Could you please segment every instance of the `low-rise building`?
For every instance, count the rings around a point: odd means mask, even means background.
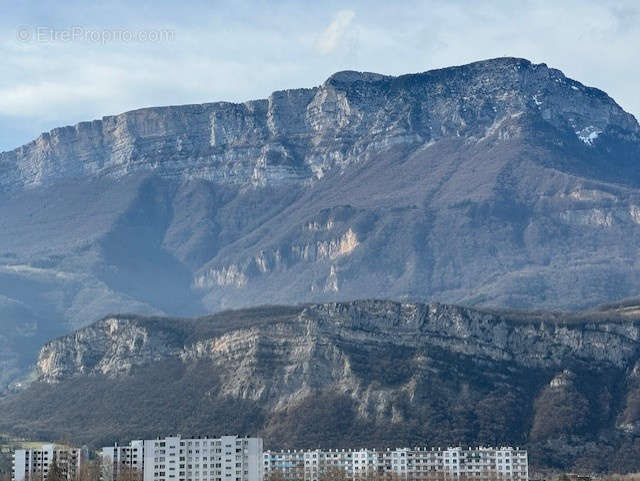
[[[315,481],[333,471],[333,477],[339,473],[352,480],[380,477],[392,477],[407,480],[448,481],[458,480],[499,481],[528,481],[528,459],[526,451],[518,448],[504,447],[499,448],[481,447],[468,448],[452,447],[445,449],[416,447],[381,450],[372,449],[348,450],[302,450],[266,451],[263,456],[265,476],[292,481]]]
[[[54,444],[45,444],[38,448],[28,449],[19,449],[15,451],[13,455],[12,476],[12,481],[43,481],[47,480],[50,469],[54,462],[58,467],[63,478],[69,481],[75,481],[77,475],[82,464],[88,460],[88,452],[86,448],[76,448]]]

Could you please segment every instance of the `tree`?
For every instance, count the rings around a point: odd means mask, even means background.
[[[82,463],[77,473],[76,477],[76,481],[101,481],[101,464],[99,460],[96,460],[88,462]],[[112,481],[112,478],[105,478],[105,481]]]
[[[47,476],[47,481],[66,481],[65,477],[62,471],[58,465],[56,456],[54,455],[51,465],[49,466],[49,470]]]
[[[337,467],[329,467],[324,469],[321,473],[318,478],[319,481],[350,481],[351,478],[345,469]]]
[[[4,480],[8,477],[9,481],[10,481],[11,477],[12,463],[12,459],[11,455],[7,452],[0,452],[0,480]]]
[[[44,477],[42,471],[38,470],[34,471],[26,474],[25,481],[43,481]]]
[[[264,481],[285,481],[285,477],[283,471],[280,469],[273,469],[268,472],[264,477]]]
[[[142,472],[139,470],[129,466],[123,465],[119,467],[117,475],[117,481],[142,481]]]
[[[114,481],[114,469],[113,460],[110,456],[104,456],[100,461],[101,480],[105,481]]]

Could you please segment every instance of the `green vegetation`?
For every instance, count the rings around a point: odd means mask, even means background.
[[[23,437],[19,437],[6,433],[0,433],[0,481],[2,481],[6,478],[10,479],[12,466],[12,453],[17,449],[34,449],[39,448],[44,444],[52,441],[34,441]]]
[[[10,454],[16,449],[24,449],[37,448],[46,443],[45,441],[35,441],[22,438],[6,433],[0,433],[0,454]]]
[[[2,453],[0,456],[0,480],[3,481],[7,480],[7,481],[11,479],[12,463],[12,458],[10,454],[6,453]]]
[[[623,367],[591,354],[573,355],[568,346],[571,336],[544,345],[529,362],[513,362],[514,351],[505,351],[504,358],[486,355],[488,351],[504,345],[481,344],[469,350],[457,350],[471,342],[457,337],[430,343],[397,343],[392,336],[378,336],[377,330],[403,318],[385,315],[391,307],[377,300],[365,308],[349,310],[349,306],[330,306],[336,312],[310,311],[305,319],[328,329],[310,333],[295,321],[304,306],[260,308],[226,312],[197,319],[126,316],[134,325],[145,328],[152,341],[178,349],[202,339],[213,339],[225,333],[252,328],[250,346],[220,352],[214,360],[194,357],[184,362],[177,357],[153,358],[121,375],[105,376],[87,371],[50,384],[34,382],[28,389],[0,399],[0,429],[25,439],[67,440],[71,443],[95,448],[113,443],[175,433],[261,435],[268,449],[311,448],[386,447],[408,445],[518,445],[528,448],[533,467],[582,472],[630,472],[640,469],[640,437],[618,426],[634,426],[639,416],[640,385],[627,369],[638,361],[636,356]],[[517,336],[516,322],[586,322],[583,315],[520,314],[503,311],[497,316],[486,315],[480,327],[495,323],[505,336]],[[444,305],[441,315],[480,316],[486,314]],[[282,383],[281,377],[295,370],[305,394],[297,383]],[[299,345],[312,348],[308,357],[294,354]],[[90,367],[98,358],[90,357],[83,361]],[[245,370],[240,379],[236,371],[241,363]],[[416,336],[437,336],[434,330]],[[129,353],[116,360],[128,361]]]
[[[606,389],[614,390],[617,379],[611,372],[578,371],[576,388],[565,392],[543,390],[539,396],[535,394],[549,376],[544,371],[520,369],[505,365],[476,365],[464,357],[442,352],[430,352],[430,363],[435,373],[418,380],[411,398],[407,394],[395,396],[387,411],[360,416],[353,398],[330,388],[318,389],[309,396],[274,412],[258,401],[228,397],[220,394],[221,388],[215,365],[205,361],[188,365],[177,361],[161,362],[135,369],[130,376],[114,379],[97,376],[78,377],[52,385],[35,384],[20,396],[1,401],[2,429],[10,429],[25,437],[44,439],[67,439],[76,444],[87,444],[94,448],[120,441],[179,432],[194,435],[233,433],[243,435],[262,435],[268,448],[384,447],[406,445],[511,444],[529,447],[532,463],[556,469],[625,472],[636,470],[640,461],[640,440],[607,427],[614,421],[598,403]],[[398,381],[397,374],[389,366],[404,356],[382,350],[372,382],[393,387]],[[353,351],[354,367],[361,369],[364,359],[361,351]],[[581,383],[603,387],[589,391]],[[50,406],[46,416],[42,416],[42,406]]]

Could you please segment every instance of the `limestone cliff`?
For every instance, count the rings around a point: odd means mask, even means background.
[[[224,319],[225,313],[212,318],[171,320],[128,316],[110,316],[74,333],[47,343],[41,350],[37,365],[40,381],[54,382],[78,375],[103,375],[115,377],[128,374],[132,367],[170,358],[189,363],[203,358],[226,366],[232,383],[255,382],[256,372],[248,372],[238,377],[231,366],[245,363],[254,367],[266,348],[272,350],[268,357],[286,356],[289,366],[278,364],[284,371],[269,375],[284,380],[286,369],[294,370],[296,365],[318,366],[320,359],[331,364],[330,372],[349,374],[347,358],[334,351],[342,345],[369,346],[393,345],[400,349],[422,350],[434,347],[454,353],[495,362],[507,362],[531,368],[559,369],[571,362],[596,363],[619,369],[631,368],[640,355],[640,318],[618,313],[615,319],[607,320],[611,313],[565,314],[520,315],[470,309],[451,305],[403,303],[387,301],[356,301],[290,308],[286,318],[256,325],[251,324],[251,310],[246,311],[247,324],[233,329],[217,326],[216,318]],[[303,384],[313,382],[314,373],[306,372],[295,381]]]
[[[27,372],[38,345],[115,311],[146,315],[197,316],[229,308],[373,298],[446,302],[481,307],[580,309],[637,295],[640,288],[640,128],[635,120],[602,91],[584,85],[547,66],[513,58],[499,58],[460,66],[395,77],[359,72],[338,72],[315,88],[275,92],[267,99],[245,102],[150,108],[56,129],[0,158],[0,390]]]
[[[224,429],[265,435],[268,445],[285,447],[370,445],[470,443],[513,443],[529,446],[533,466],[618,471],[638,469],[638,446],[634,441],[640,433],[638,366],[640,362],[640,320],[636,306],[619,306],[581,314],[503,312],[481,311],[444,304],[399,303],[373,300],[231,311],[199,319],[144,318],[135,316],[110,316],[76,332],[45,344],[40,353],[38,364],[39,381],[0,403],[6,418],[0,428],[26,433],[43,432],[58,433],[62,429],[85,442],[97,443],[112,436],[138,436],[158,430],[193,430],[201,432]],[[55,414],[31,409],[44,403],[61,407]]]
[[[225,184],[258,185],[305,182],[322,176],[331,169],[367,159],[376,152],[401,144],[415,147],[449,137],[466,137],[478,141],[498,132],[504,138],[521,134],[520,130],[509,126],[512,119],[535,112],[556,128],[572,130],[577,138],[591,146],[599,135],[619,131],[638,138],[640,128],[634,118],[623,110],[604,93],[567,78],[560,71],[519,59],[501,58],[458,67],[396,77],[350,71],[336,73],[319,87],[275,92],[268,99],[251,101],[240,104],[220,103],[142,109],[54,130],[13,151],[0,156],[0,186],[7,188],[40,186],[71,178],[105,176],[117,178],[138,172],[156,172],[163,177],[189,179],[198,178]]]

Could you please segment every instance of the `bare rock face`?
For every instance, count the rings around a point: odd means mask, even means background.
[[[204,433],[213,426],[263,434],[272,446],[297,447],[306,446],[391,445],[395,443],[515,443],[529,447],[533,466],[621,471],[637,469],[638,376],[640,353],[640,321],[630,306],[579,314],[492,312],[440,304],[399,303],[373,300],[231,311],[200,319],[170,319],[154,317],[111,316],[44,345],[38,358],[38,382],[0,402],[4,414],[3,429],[25,429],[65,430],[85,442],[116,434],[121,437],[150,432],[161,425],[177,431],[198,426]],[[40,403],[66,407],[52,415],[30,407]],[[82,406],[70,401],[84,391]],[[145,411],[149,405],[155,405],[152,420]],[[111,412],[109,398],[114,400],[118,412]],[[611,456],[593,456],[596,451],[611,452]]]
[[[590,145],[603,133],[617,129],[635,137],[640,133],[637,122],[603,93],[565,77],[560,71],[518,59],[502,58],[459,67],[398,77],[356,72],[340,72],[331,76],[321,87],[275,92],[267,99],[238,104],[220,103],[143,109],[59,129],[43,134],[34,141],[13,151],[2,154],[0,185],[5,188],[35,187],[70,178],[101,176],[117,178],[138,172],[156,172],[163,177],[189,179],[198,178],[224,184],[255,185],[307,182],[334,168],[365,160],[374,153],[395,144],[416,146],[450,137],[482,138],[505,128],[511,120],[523,115],[539,114],[543,120],[560,129],[571,128],[580,140]],[[501,136],[518,135],[518,130],[505,129]]]
[[[61,379],[77,374],[99,374],[112,375],[128,372],[132,366],[160,360],[175,353],[171,346],[177,341],[162,331],[152,332],[125,319],[114,317],[100,321],[99,325],[77,332],[73,338],[65,338],[53,341],[42,350],[36,367],[49,379]]]
[[[236,362],[247,362],[255,367],[260,359],[246,359],[261,354],[255,349],[258,344],[274,349],[273,358],[285,354],[288,363],[311,365],[324,362],[342,364],[329,366],[332,373],[349,373],[344,359],[328,353],[345,345],[374,347],[386,344],[410,350],[425,349],[430,346],[462,355],[494,362],[507,362],[530,368],[558,369],[571,361],[602,364],[619,370],[634,366],[640,344],[640,321],[631,318],[606,321],[609,313],[573,314],[562,320],[551,314],[530,315],[480,311],[451,305],[404,303],[372,300],[322,304],[290,308],[285,319],[266,323],[252,323],[252,310],[241,311],[247,318],[243,326],[234,329],[223,324],[226,313],[210,318],[177,320],[120,316],[108,317],[74,333],[49,342],[42,348],[37,365],[40,381],[50,383],[80,375],[103,375],[114,377],[129,374],[134,366],[143,365],[170,358],[191,362],[201,359],[214,360],[231,373],[230,382],[244,382],[253,379],[256,373],[236,377],[232,365]],[[576,375],[570,369],[563,369],[549,381],[549,388],[558,388],[572,384]],[[300,381],[311,382],[312,374]],[[275,378],[282,377],[276,373],[269,373]],[[633,370],[630,377],[638,377]]]
[[[456,67],[396,77],[360,72],[337,72],[318,87],[277,92],[263,100],[143,109],[50,131],[31,143],[0,155],[0,319],[4,330],[0,337],[0,388],[21,376],[40,343],[116,311],[150,315],[197,316],[227,308],[370,298],[435,301],[494,307],[577,309],[636,295],[640,286],[639,254],[640,236],[640,128],[635,120],[602,91],[587,87],[544,65],[513,58],[499,58]]]

